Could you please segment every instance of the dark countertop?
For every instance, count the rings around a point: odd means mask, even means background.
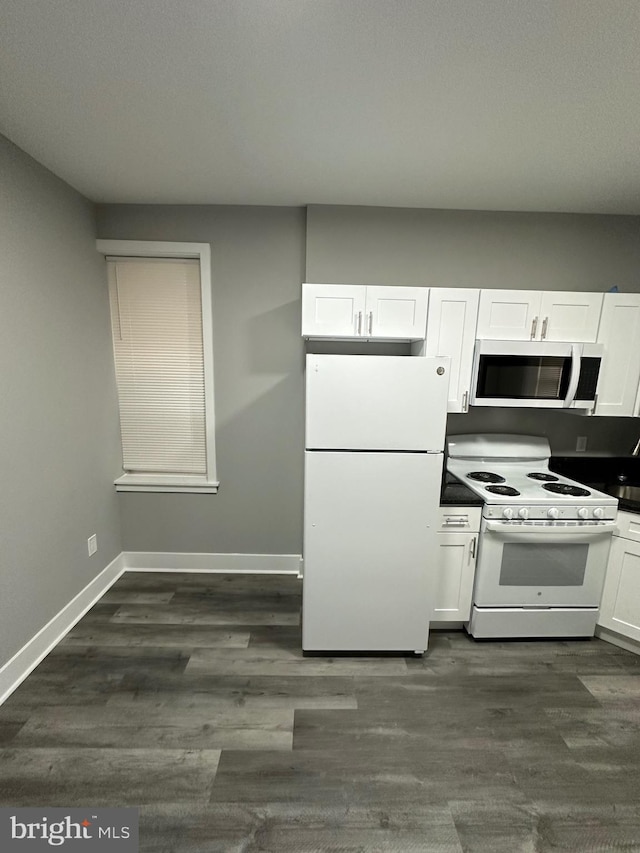
[[[441,493],[440,505],[453,506],[482,506],[483,500],[470,489],[462,483],[450,473],[446,471]]]
[[[550,470],[568,477],[600,491],[611,493],[611,489],[619,483],[618,476],[626,477],[629,485],[640,484],[640,457],[623,456],[552,456],[549,464]],[[640,514],[640,502],[626,499],[619,498],[619,510]]]

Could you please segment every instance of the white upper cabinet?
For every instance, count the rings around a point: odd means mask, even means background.
[[[541,340],[577,342],[596,342],[603,295],[599,293],[544,291],[482,290],[478,318],[477,337],[484,339],[509,340]]]
[[[362,332],[368,337],[394,339],[420,339],[425,338],[429,292],[428,288],[394,286],[395,287],[377,286],[366,286],[366,329]]]
[[[477,337],[483,339],[508,340],[531,340],[535,335],[536,319],[539,314],[540,299],[541,293],[536,291],[497,290],[482,290],[480,297],[477,330]]]
[[[480,290],[475,289],[455,288],[432,288],[430,292],[426,341],[423,351],[426,356],[448,356],[451,360],[449,376],[448,412],[468,412],[470,390],[472,375],[473,357]]]
[[[425,338],[429,288],[390,286],[339,285],[304,283],[302,289],[302,336],[313,338],[358,338],[384,340],[415,340]]]
[[[302,289],[302,335],[312,337],[358,337],[361,333],[365,316],[366,298],[366,286],[314,284],[305,282]]]
[[[558,292],[548,291],[542,293],[538,327],[539,338],[543,340],[577,342],[596,342],[603,300],[603,293],[575,292]]]
[[[604,297],[602,316],[597,340],[604,345],[604,352],[597,389],[597,400],[594,414],[606,416],[637,416],[640,395],[640,293],[606,293]]]

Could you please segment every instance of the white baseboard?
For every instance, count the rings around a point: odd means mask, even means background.
[[[171,552],[141,552],[129,551],[122,554],[126,571],[174,572],[233,573],[289,574],[302,575],[302,557],[296,554],[238,554]]]
[[[125,568],[122,552],[96,577],[66,605],[0,669],[0,706],[6,700],[51,650],[102,596],[124,572]]]
[[[256,574],[289,574],[302,577],[302,559],[300,555],[188,553],[172,552],[121,552],[110,564],[64,607],[0,669],[0,706],[55,646],[118,579],[125,571],[156,572],[235,573]]]

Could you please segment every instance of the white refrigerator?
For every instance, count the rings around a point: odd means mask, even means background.
[[[303,651],[389,651],[422,653],[427,647],[437,546],[436,533],[442,473],[450,359],[441,357],[325,355],[308,355],[306,362],[304,553],[302,631]]]

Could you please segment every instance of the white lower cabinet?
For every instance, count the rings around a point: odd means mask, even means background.
[[[620,512],[618,518],[618,527],[620,534],[613,537],[602,596],[598,625],[632,640],[640,642],[640,515]]]
[[[438,544],[436,566],[436,579],[434,587],[434,605],[431,612],[432,622],[464,622],[470,619],[481,511],[480,507],[467,507],[441,506],[437,538]]]

